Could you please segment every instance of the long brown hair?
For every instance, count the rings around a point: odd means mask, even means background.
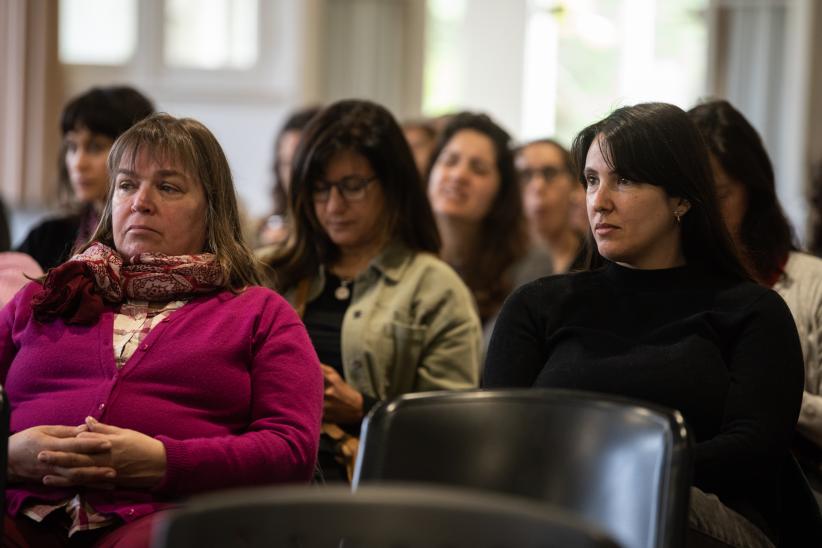
[[[261,277],[258,268],[258,262],[243,240],[233,181],[226,157],[216,138],[202,123],[189,118],[176,118],[167,114],[160,113],[151,116],[133,126],[119,137],[113,145],[108,158],[108,168],[111,181],[109,192],[100,223],[91,239],[114,248],[112,217],[112,200],[114,193],[114,175],[123,162],[129,162],[133,164],[141,151],[147,151],[156,161],[168,161],[179,166],[190,176],[202,183],[207,204],[206,221],[206,246],[203,251],[215,254],[225,273],[226,288],[237,291],[250,285],[260,285]]]
[[[512,288],[512,281],[507,273],[510,267],[525,255],[528,244],[518,181],[516,173],[510,135],[488,116],[480,113],[462,112],[453,116],[444,129],[431,156],[427,179],[429,185],[433,169],[439,157],[452,138],[462,130],[471,130],[483,134],[492,142],[495,153],[495,165],[500,181],[500,187],[485,218],[481,221],[477,240],[483,245],[467,258],[466,264],[457,271],[474,295],[483,322],[494,315]]]
[[[367,159],[375,173],[384,193],[389,239],[401,242],[411,250],[439,253],[440,241],[433,216],[424,191],[419,182],[419,175],[409,146],[398,123],[385,108],[373,102],[361,100],[344,100],[330,105],[317,114],[305,128],[292,165],[292,187],[289,193],[289,215],[293,222],[293,232],[282,252],[272,259],[271,264],[277,290],[285,291],[293,287],[301,280],[315,276],[320,266],[331,264],[339,258],[339,250],[326,233],[316,216],[313,194],[314,183],[322,177],[329,162],[335,154],[341,151],[353,151]]]

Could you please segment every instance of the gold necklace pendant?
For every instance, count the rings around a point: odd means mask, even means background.
[[[336,288],[334,293],[335,298],[341,301],[349,300],[351,293],[349,286],[353,280],[344,280],[340,279],[341,285]]]

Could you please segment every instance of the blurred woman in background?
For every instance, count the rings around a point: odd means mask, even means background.
[[[689,115],[699,128],[709,148],[711,164],[723,219],[744,261],[759,283],[778,292],[791,310],[800,338],[805,364],[805,390],[797,429],[801,435],[795,451],[818,497],[822,499],[822,260],[798,250],[794,242],[793,230],[782,209],[776,193],[774,170],[760,136],[744,116],[727,101],[721,100],[700,104],[689,111]]]
[[[515,285],[517,265],[526,254],[528,244],[517,177],[508,133],[486,115],[464,112],[452,117],[446,126],[433,153],[428,178],[428,195],[443,244],[440,256],[457,271],[474,295],[487,337],[502,303]],[[545,267],[545,274],[552,272],[549,262]]]
[[[303,131],[312,118],[322,109],[318,107],[309,107],[293,112],[286,120],[275,139],[273,168],[274,182],[272,189],[273,208],[272,212],[263,222],[258,230],[256,246],[279,245],[287,239],[289,232],[286,216],[288,204],[288,194],[290,187],[290,179],[293,159]]]
[[[585,257],[583,250],[584,234],[574,226],[578,197],[585,194],[583,188],[574,180],[570,154],[562,145],[551,139],[540,139],[525,144],[516,151],[515,162],[519,179],[525,215],[528,225],[532,251],[541,251],[551,256],[554,272],[559,273],[583,268]]]
[[[69,214],[47,219],[31,230],[16,250],[32,256],[43,269],[47,270],[65,261],[77,247],[86,243],[96,228],[107,195],[109,182],[106,163],[110,148],[119,135],[154,111],[151,101],[135,89],[127,86],[96,87],[74,98],[64,107],[61,117],[62,145],[58,168],[60,197],[73,210]]]

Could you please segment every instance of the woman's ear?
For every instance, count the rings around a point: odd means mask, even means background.
[[[681,223],[682,217],[690,210],[691,206],[690,202],[686,199],[682,198],[676,198],[676,204],[672,212],[675,219],[677,223]]]

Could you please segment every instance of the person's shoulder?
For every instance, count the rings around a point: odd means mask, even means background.
[[[445,280],[462,280],[451,266],[433,253],[420,251],[418,252],[410,252],[408,257],[407,264],[405,271],[408,276],[436,276],[441,277]]]
[[[752,312],[765,311],[785,313],[790,317],[790,312],[783,298],[774,290],[751,281],[746,280],[733,283],[729,282],[721,286],[716,295],[716,307],[727,312],[735,312],[743,314],[747,314]]]
[[[272,289],[262,286],[255,285],[253,286],[248,286],[239,290],[233,290],[225,289],[216,293],[214,297],[223,302],[232,303],[238,306],[244,306],[257,305],[261,307],[287,305],[287,301],[278,293]]]
[[[456,296],[460,299],[471,301],[473,297],[462,279],[450,265],[432,253],[419,251],[409,253],[405,261],[404,267],[394,271],[393,275],[397,276],[396,283],[411,287],[414,294],[443,295]]]
[[[532,305],[539,306],[547,300],[553,303],[557,303],[584,296],[599,287],[604,287],[603,273],[598,270],[561,273],[542,277],[521,286],[512,293],[511,299],[523,301]]]
[[[82,220],[80,214],[68,214],[48,217],[36,224],[29,233],[30,235],[37,234],[48,234],[61,233],[66,230],[73,237]]]
[[[802,252],[795,251],[790,253],[786,264],[784,270],[788,279],[799,280],[818,284],[822,283],[822,259],[810,254]]]

